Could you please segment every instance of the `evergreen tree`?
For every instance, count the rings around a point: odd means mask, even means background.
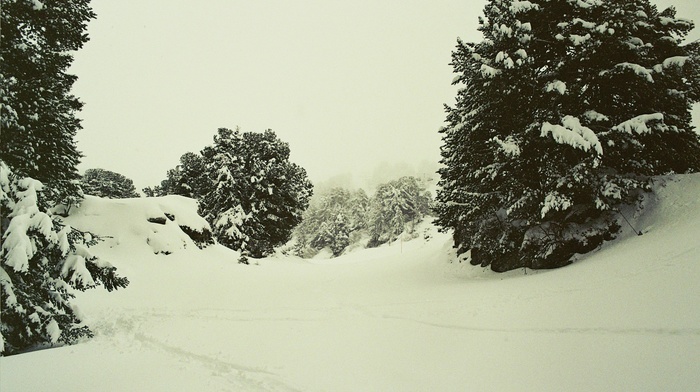
[[[263,133],[242,132],[221,128],[214,138],[214,145],[206,148],[202,152],[206,166],[206,177],[214,180],[211,189],[200,201],[200,213],[210,222],[214,235],[220,243],[232,249],[241,251],[242,262],[246,262],[247,256],[262,257],[271,253],[275,247],[288,241],[292,230],[301,220],[302,213],[307,207],[313,189],[303,168],[289,161],[289,145],[279,140],[273,131],[268,130]]]
[[[459,254],[471,250],[471,262],[500,271],[521,267],[548,268],[569,264],[572,254],[590,251],[619,231],[619,206],[638,202],[641,192],[649,190],[650,176],[668,173],[681,173],[700,170],[700,141],[690,124],[690,105],[698,101],[700,84],[697,45],[680,45],[693,23],[676,17],[673,7],[661,12],[647,0],[591,0],[529,1],[489,0],[479,27],[485,39],[478,43],[459,42],[452,61],[457,76],[454,83],[462,83],[455,108],[447,108],[447,125],[443,130],[442,165],[436,224],[452,231]]]
[[[45,183],[45,195],[52,200],[72,204],[82,199],[77,181],[79,177],[76,167],[81,156],[73,138],[81,125],[75,115],[83,105],[69,92],[77,77],[66,73],[72,61],[70,52],[80,49],[87,40],[86,23],[95,16],[89,6],[89,0],[56,1],[8,0],[2,3],[1,21],[0,74],[0,98],[2,102],[0,113],[0,155],[9,167],[19,175],[32,177]]]
[[[121,198],[136,198],[141,196],[136,191],[132,180],[118,173],[107,170],[96,168],[98,169],[87,169],[84,174],[81,180],[81,186],[85,194],[106,198],[120,199]]]
[[[302,222],[295,228],[294,233],[296,240],[296,253],[302,257],[312,257],[324,248],[329,248],[334,256],[338,256],[357,238],[355,234],[366,228],[366,212],[369,201],[365,192],[361,190],[353,192],[343,188],[336,187],[319,196],[317,201],[312,202],[304,214]]]
[[[209,192],[213,181],[206,176],[205,163],[202,156],[191,152],[187,152],[180,157],[180,164],[173,169],[167,171],[166,177],[159,186],[146,188],[142,191],[149,197],[169,195],[169,194],[180,195],[200,200],[203,196]]]
[[[407,176],[378,186],[369,208],[369,229],[371,238],[368,246],[372,247],[396,240],[403,232],[413,233],[416,225],[422,221],[426,214],[430,212],[432,200],[430,193],[425,188],[415,177]]]
[[[102,284],[108,291],[129,285],[128,279],[116,276],[116,268],[92,255],[87,248],[93,242],[92,237],[62,224],[50,214],[50,205],[43,193],[43,186],[39,181],[16,175],[0,160],[0,212],[2,245],[0,251],[0,354],[7,355],[35,347],[75,342],[78,338],[93,336],[87,326],[82,325],[69,301],[74,298],[71,289],[84,290]]]

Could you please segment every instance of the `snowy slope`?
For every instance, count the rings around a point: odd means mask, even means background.
[[[176,391],[209,390],[240,391],[555,391],[627,390],[631,391],[696,390],[700,382],[700,243],[700,174],[672,178],[646,206],[643,216],[629,219],[645,235],[629,235],[563,269],[537,272],[520,270],[501,275],[455,262],[448,235],[432,232],[432,239],[399,243],[330,260],[307,260],[280,257],[261,260],[258,265],[237,265],[237,254],[217,245],[202,250],[186,245],[169,255],[154,254],[152,247],[144,245],[143,207],[124,209],[116,219],[114,201],[94,199],[75,213],[70,224],[115,238],[96,247],[94,252],[113,263],[133,282],[127,290],[111,293],[95,290],[80,295],[78,303],[98,337],[79,345],[0,358],[0,391]],[[188,216],[193,206],[182,205],[175,215]]]

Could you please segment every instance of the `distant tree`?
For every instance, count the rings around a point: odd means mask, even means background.
[[[156,197],[163,196],[162,190],[161,186],[157,185],[159,186],[148,187],[142,188],[142,191],[146,197]]]
[[[150,197],[167,195],[171,194],[180,195],[200,200],[211,188],[213,181],[206,176],[206,168],[204,159],[201,155],[190,152],[187,152],[180,157],[180,163],[173,169],[167,171],[166,178],[159,186],[144,188],[143,190],[146,195]]]
[[[358,239],[356,234],[363,230],[367,227],[366,216],[369,200],[365,192],[361,190],[353,192],[343,188],[333,188],[318,197],[318,201],[311,204],[304,214],[302,222],[295,228],[294,233],[296,240],[296,253],[303,257],[311,257],[324,248],[329,248],[335,256],[339,256],[353,241]]]
[[[1,33],[0,58],[0,130],[0,157],[16,174],[43,181],[46,198],[71,205],[83,198],[78,184],[79,175],[76,167],[81,157],[74,140],[75,134],[81,127],[76,115],[83,105],[70,91],[77,77],[66,72],[72,63],[72,52],[80,49],[87,40],[86,23],[95,16],[89,5],[89,0],[61,1],[46,1],[13,0],[3,1],[0,16]]]
[[[681,173],[700,170],[700,142],[691,125],[690,106],[700,98],[700,61],[696,45],[681,46],[682,40],[693,27],[693,22],[677,18],[673,7],[660,12],[646,0],[511,1],[489,0],[478,28],[485,38],[476,44],[459,41],[451,62],[457,75],[455,82],[463,85],[454,108],[447,108],[447,125],[443,130],[442,164],[436,223],[445,230],[452,230],[458,254],[471,250],[471,262],[500,271],[521,267],[550,268],[569,264],[573,254],[588,252],[614,236],[620,228],[618,206],[637,203],[640,193],[649,189],[650,176],[668,173]]]
[[[211,190],[200,200],[200,213],[210,222],[214,235],[220,243],[232,249],[241,251],[241,261],[246,262],[248,256],[260,257],[270,254],[274,247],[288,242],[292,229],[301,221],[302,213],[307,207],[313,189],[303,168],[289,161],[289,146],[277,138],[274,132],[270,130],[260,133],[233,131],[222,127],[214,138],[214,145],[206,148],[202,152],[206,166],[206,176],[214,181]]]
[[[414,177],[408,176],[381,185],[377,188],[369,206],[369,230],[371,238],[368,246],[372,247],[396,240],[403,232],[413,233],[416,225],[421,222],[426,215],[430,213],[432,198],[430,194],[422,183]]]
[[[76,230],[62,224],[50,214],[50,205],[43,192],[43,186],[39,181],[16,175],[0,160],[0,212],[2,245],[0,251],[0,355],[11,355],[31,348],[59,344],[69,344],[92,334],[87,326],[82,325],[69,301],[74,297],[72,289],[83,290],[102,285],[109,291],[129,285],[128,279],[116,275],[116,268],[92,255],[87,248],[93,240]]]
[[[87,194],[105,198],[119,199],[122,198],[135,198],[140,196],[136,191],[132,180],[118,173],[107,170],[97,168],[95,169],[87,169],[84,174],[81,180],[81,185],[84,193]]]

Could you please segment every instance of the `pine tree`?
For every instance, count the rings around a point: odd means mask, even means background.
[[[693,27],[692,22],[676,18],[673,7],[661,12],[647,0],[602,1],[598,0],[525,1],[489,0],[479,27],[485,39],[478,43],[458,42],[452,64],[457,75],[454,82],[462,84],[455,108],[447,108],[447,125],[444,129],[436,224],[452,231],[459,254],[471,250],[471,262],[500,271],[521,267],[548,268],[569,264],[572,254],[590,251],[616,234],[620,227],[618,207],[639,202],[640,194],[649,189],[651,176],[668,173],[681,173],[700,170],[700,141],[690,124],[690,106],[699,99],[699,59],[694,45],[682,46],[682,40]]]
[[[404,232],[413,234],[415,226],[422,221],[426,214],[430,212],[432,198],[423,185],[414,177],[408,176],[380,185],[377,189],[371,201],[369,208],[369,227],[371,239],[368,246],[372,247],[396,240]]]
[[[132,180],[121,174],[107,170],[96,168],[98,169],[87,169],[84,174],[81,180],[81,186],[84,193],[90,195],[106,198],[113,198],[117,199],[124,198],[136,198],[140,197],[135,188]]]
[[[317,200],[311,204],[304,214],[302,221],[294,230],[294,236],[296,240],[296,253],[302,257],[312,257],[324,248],[329,248],[335,257],[339,256],[352,242],[353,238],[358,236],[353,235],[366,228],[366,213],[368,202],[367,194],[361,190],[353,192],[343,188],[337,187],[329,190],[325,193],[317,196]]]
[[[75,115],[83,105],[69,92],[77,77],[66,73],[72,61],[71,51],[79,50],[87,40],[86,23],[95,16],[89,6],[89,0],[59,1],[44,2],[28,0],[7,0],[2,3],[1,21],[0,82],[2,105],[0,112],[0,156],[17,174],[34,178],[44,183],[46,196],[51,200],[74,204],[82,198],[77,181],[79,177],[76,167],[81,157],[73,137],[81,127]]]
[[[221,128],[214,138],[214,145],[206,148],[202,152],[206,166],[206,177],[214,180],[211,190],[200,200],[200,213],[210,222],[214,235],[220,243],[232,249],[241,251],[243,263],[248,256],[262,257],[271,253],[275,247],[288,241],[292,230],[301,220],[302,214],[307,207],[313,189],[303,168],[289,161],[289,145],[279,140],[273,131],[268,130],[263,133],[242,132]]]
[[[199,200],[211,190],[212,180],[206,176],[205,164],[204,159],[201,155],[190,152],[187,152],[180,157],[180,163],[173,169],[167,170],[166,179],[162,181],[160,185],[143,189],[144,193],[149,197],[170,195],[180,195]]]
[[[43,193],[43,184],[33,179],[15,175],[4,162],[0,161],[0,212],[2,245],[0,251],[0,355],[11,355],[30,348],[59,344],[70,344],[83,337],[91,337],[92,333],[87,326],[83,325],[70,301],[74,296],[71,289],[84,290],[102,284],[108,291],[129,285],[128,279],[117,276],[115,267],[91,254],[87,247],[93,243],[93,237],[64,225],[49,212],[50,204]]]

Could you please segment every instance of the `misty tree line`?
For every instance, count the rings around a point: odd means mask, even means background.
[[[620,207],[638,204],[657,175],[700,171],[700,137],[691,125],[690,107],[700,100],[700,42],[682,43],[694,24],[677,16],[674,8],[659,10],[647,0],[602,1],[598,0],[489,0],[479,21],[480,42],[459,42],[451,58],[459,87],[455,106],[446,108],[439,187],[435,207],[438,227],[452,234],[458,253],[469,253],[471,263],[502,271],[520,267],[549,268],[570,264],[573,254],[589,252],[617,235],[621,226]],[[124,179],[102,171],[81,178],[76,167],[81,157],[75,142],[82,104],[70,91],[77,77],[67,73],[73,55],[87,40],[86,23],[95,17],[87,0],[43,2],[28,0],[3,0],[1,17],[0,80],[2,104],[0,110],[0,209],[2,246],[0,250],[0,353],[8,355],[34,347],[70,343],[91,334],[71,308],[72,292],[101,285],[110,290],[128,286],[128,279],[118,276],[113,266],[89,253],[95,238],[63,224],[61,218],[89,192],[113,192],[100,188],[100,179],[112,176],[111,183],[127,193],[133,191]],[[288,161],[289,147],[271,132],[247,133],[221,128],[214,138],[214,144],[186,158],[152,194],[191,192],[220,242],[241,252],[242,260],[269,254],[275,246],[285,242],[307,213],[307,224],[298,227],[300,253],[327,247],[338,255],[365,231],[372,245],[393,240],[402,234],[400,223],[412,227],[424,211],[422,201],[407,205],[396,185],[386,187],[388,203],[367,201],[354,192],[333,191],[306,211],[313,191],[304,169]],[[369,218],[361,219],[363,205],[371,205]],[[205,176],[190,179],[195,170]]]

